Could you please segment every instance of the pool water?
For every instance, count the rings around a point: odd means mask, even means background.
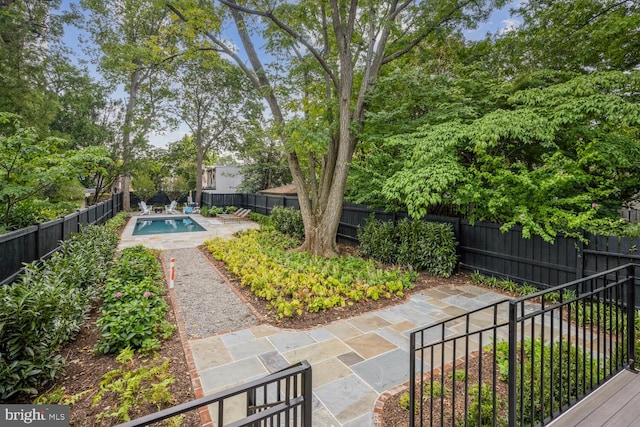
[[[157,234],[176,233],[193,232],[206,231],[206,229],[201,226],[190,217],[176,217],[166,218],[138,218],[137,219],[132,235],[148,235]]]

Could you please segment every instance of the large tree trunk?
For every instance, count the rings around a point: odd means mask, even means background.
[[[138,96],[140,77],[140,72],[137,68],[130,76],[129,94],[129,98],[127,102],[123,127],[122,157],[125,173],[121,180],[123,195],[123,210],[127,212],[131,210],[130,201],[130,197],[131,177],[129,169],[130,164],[133,159],[133,149],[131,141],[131,131],[134,114],[134,110],[136,106]]]
[[[131,180],[130,176],[126,175],[121,177],[121,183],[123,195],[123,210],[127,212],[131,211],[130,198],[130,190]]]
[[[316,197],[313,202],[296,150],[288,150],[287,159],[297,192],[305,229],[305,240],[301,248],[315,255],[329,257],[337,254],[336,236],[342,211],[343,198],[350,163],[355,143],[351,134],[351,92],[353,85],[353,70],[351,54],[349,50],[351,41],[349,31],[339,24],[334,24],[339,26],[339,47],[341,62],[338,92],[340,107],[340,123],[337,143],[331,143],[324,161],[321,180]],[[246,29],[243,17],[239,11],[232,7],[231,13],[235,21],[240,37],[256,76],[255,84],[263,93],[280,131],[280,139],[286,142],[287,136],[284,132],[285,119],[277,99]],[[334,15],[334,20],[340,21],[339,15]],[[337,14],[337,8],[333,11]]]
[[[198,130],[196,137],[197,156],[196,173],[196,196],[194,202],[199,206],[201,206],[202,186],[203,164],[204,153],[204,149],[200,130]]]

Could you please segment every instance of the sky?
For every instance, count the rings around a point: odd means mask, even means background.
[[[520,22],[511,18],[509,11],[524,0],[515,0],[499,10],[494,11],[487,22],[481,24],[477,29],[464,31],[464,35],[470,40],[481,40],[489,33],[494,33],[500,31],[507,31],[518,26]],[[66,27],[63,41],[75,54],[77,60],[85,60],[90,71],[99,79],[95,64],[88,58],[84,55],[80,47],[79,36],[81,35],[78,29],[73,27]],[[179,140],[189,133],[188,128],[184,125],[175,130],[166,131],[161,133],[153,133],[149,135],[149,142],[156,147],[165,147],[171,142]],[[78,0],[63,0],[61,4],[61,11],[69,10],[71,4],[78,4]],[[124,90],[114,93],[114,97],[121,98],[125,96]],[[236,37],[229,37],[232,39]]]

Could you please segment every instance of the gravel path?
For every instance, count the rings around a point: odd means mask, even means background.
[[[175,273],[174,288],[187,333],[190,338],[205,337],[221,332],[245,328],[257,324],[257,320],[246,305],[220,276],[212,266],[196,248],[168,250],[163,252],[165,264],[170,269],[170,259],[175,257]]]

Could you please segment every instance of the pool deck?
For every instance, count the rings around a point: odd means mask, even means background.
[[[163,214],[139,215],[134,215],[127,225],[121,236],[120,248],[142,245],[153,249],[166,250],[185,248],[192,248],[201,245],[206,241],[215,238],[231,238],[235,232],[249,228],[258,229],[259,225],[252,221],[225,222],[215,218],[205,217],[199,214],[191,214],[187,215],[179,214],[173,216],[162,213]],[[173,217],[177,218],[190,217],[206,229],[206,231],[196,232],[175,233],[151,235],[140,235],[134,236],[133,232],[137,218],[151,219],[158,218],[169,219]]]

